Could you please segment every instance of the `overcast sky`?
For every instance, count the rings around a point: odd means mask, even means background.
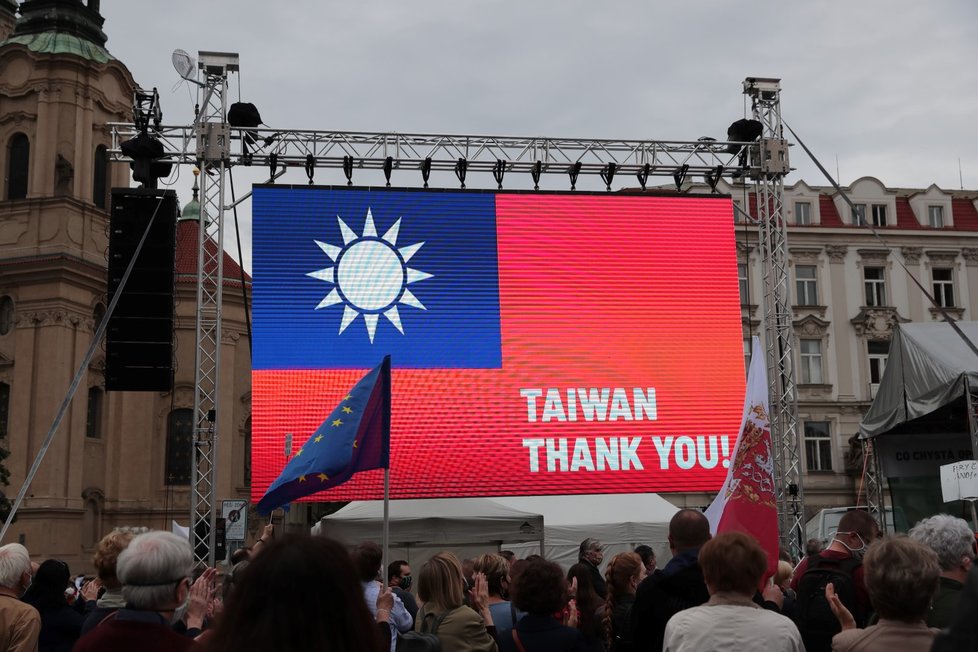
[[[266,124],[274,128],[672,140],[725,139],[727,125],[745,114],[742,80],[749,75],[782,79],[782,116],[843,185],[867,175],[893,186],[978,189],[978,3],[973,0],[745,1],[699,0],[695,2],[630,1],[434,0],[335,1],[169,0],[165,3],[101,0],[109,51],[125,63],[141,87],[159,87],[166,124],[190,123],[195,95],[173,70],[170,60],[173,49],[229,51],[240,54],[241,73],[232,79],[232,99],[256,103]],[[791,151],[792,172],[785,182],[827,183],[801,149]],[[262,174],[240,170],[233,179],[239,195]],[[564,189],[567,180],[557,176],[543,184],[545,188]],[[282,180],[305,184],[305,173],[296,169]],[[189,200],[187,172],[174,185]],[[240,211],[244,235],[250,234],[248,206]],[[417,185],[416,173],[397,179],[394,185]],[[468,186],[492,187],[491,178],[470,180]],[[339,180],[317,175],[317,183]]]

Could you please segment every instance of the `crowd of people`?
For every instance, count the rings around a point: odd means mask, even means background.
[[[193,578],[193,554],[188,541],[169,532],[111,533],[99,542],[93,561],[98,576],[84,584],[73,580],[68,565],[56,558],[33,563],[25,546],[15,543],[0,546],[0,652],[75,652],[154,651],[225,652],[247,650],[383,652],[603,652],[746,650],[797,651],[978,651],[978,544],[966,521],[942,514],[919,521],[908,534],[883,537],[871,515],[856,509],[845,514],[826,548],[812,540],[798,563],[783,551],[773,577],[767,554],[750,535],[734,531],[712,536],[704,514],[687,508],[671,518],[668,537],[671,557],[661,568],[647,544],[604,560],[605,547],[593,537],[582,540],[577,562],[567,570],[537,554],[519,560],[510,551],[490,552],[465,560],[443,551],[422,562],[415,578],[408,560],[396,559],[382,568],[382,547],[368,540],[350,549],[329,538],[304,535],[277,536],[269,525],[255,546],[234,552],[226,570],[207,569]]]

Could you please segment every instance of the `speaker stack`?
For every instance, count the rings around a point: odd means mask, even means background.
[[[106,333],[106,389],[120,391],[170,391],[173,383],[174,269],[178,204],[176,191],[138,188],[113,188],[111,203],[108,277],[108,292],[110,301],[118,294],[119,300],[109,321]],[[152,218],[152,225],[125,286],[120,288],[126,270]]]

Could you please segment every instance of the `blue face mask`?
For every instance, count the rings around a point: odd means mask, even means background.
[[[406,591],[409,590],[412,584],[412,575],[401,576],[399,583],[399,588]]]

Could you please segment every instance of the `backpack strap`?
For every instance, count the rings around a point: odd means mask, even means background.
[[[426,614],[421,627],[421,631],[425,633],[436,634],[439,627],[448,615],[456,610],[456,609],[450,609],[445,611],[434,618],[430,630],[427,629],[428,618],[433,614]]]

